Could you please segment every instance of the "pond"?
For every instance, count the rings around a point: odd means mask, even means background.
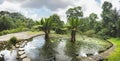
[[[51,38],[51,40],[46,42],[44,39],[44,35],[40,36],[35,37],[22,48],[25,50],[25,55],[26,53],[27,57],[29,57],[31,61],[78,61],[77,57],[75,56],[83,57],[87,57],[89,55],[96,55],[100,53],[97,53],[101,50],[102,50],[106,49],[108,45],[105,41],[95,38],[91,38],[87,37],[87,38],[83,40],[82,38],[81,40],[74,42],[76,43],[71,43],[70,40],[62,38]],[[17,59],[16,58],[18,49],[14,49],[16,50],[4,50],[0,52],[0,54],[3,54],[5,58],[5,61],[17,61]]]

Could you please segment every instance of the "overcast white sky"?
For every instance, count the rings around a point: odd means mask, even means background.
[[[66,18],[65,13],[67,9],[73,7],[77,6],[81,6],[82,8],[84,13],[84,17],[89,16],[90,13],[94,13],[98,14],[99,19],[100,18],[100,14],[102,10],[101,7],[104,1],[108,1],[112,3],[113,4],[113,8],[115,8],[119,9],[120,7],[120,2],[119,2],[120,0],[0,0],[0,11],[4,11],[2,10],[13,12],[19,12],[26,16],[26,17],[33,18],[31,19],[37,20],[43,17],[47,17],[53,14],[54,13],[56,13],[60,16],[63,21],[66,21]]]

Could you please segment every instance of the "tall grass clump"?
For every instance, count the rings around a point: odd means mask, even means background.
[[[18,41],[19,40],[15,37],[14,37],[10,38],[11,39],[7,42],[9,43],[14,46],[15,46]]]

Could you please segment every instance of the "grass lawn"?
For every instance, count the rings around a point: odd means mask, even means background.
[[[110,38],[109,40],[115,45],[115,49],[110,55],[109,57],[108,55],[108,61],[120,61],[120,38]]]

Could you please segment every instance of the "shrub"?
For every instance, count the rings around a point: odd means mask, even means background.
[[[1,35],[3,35],[13,33],[24,31],[27,31],[29,29],[25,28],[15,28],[17,29],[5,30],[1,31],[0,34]]]
[[[16,37],[12,37],[9,41],[9,43],[15,46],[17,42],[18,41]]]
[[[67,33],[66,29],[62,28],[63,29],[59,28],[54,31],[58,34],[66,34]]]
[[[93,30],[89,30],[84,33],[84,34],[90,37],[93,37],[95,35],[95,31]]]
[[[108,30],[105,28],[103,29],[96,34],[99,36],[101,37],[99,38],[105,39],[110,37],[107,35]]]

